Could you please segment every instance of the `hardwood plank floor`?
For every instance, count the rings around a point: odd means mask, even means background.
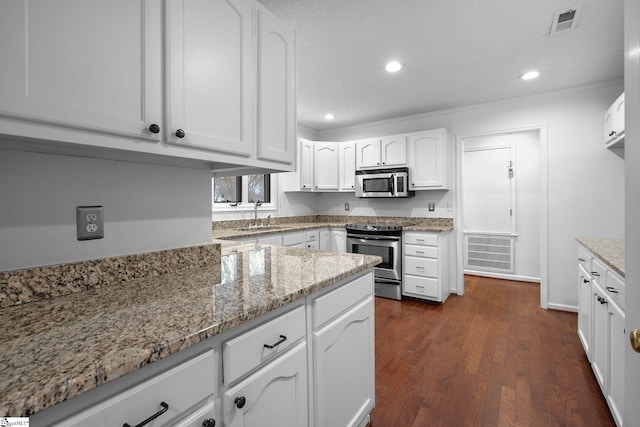
[[[577,336],[577,314],[541,309],[539,305],[539,288],[538,284],[465,276],[465,296],[451,295],[443,306],[409,300],[397,301],[376,297],[376,407],[371,414],[371,427],[426,426],[603,426],[615,426]]]

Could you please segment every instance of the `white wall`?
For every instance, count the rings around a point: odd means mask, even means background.
[[[548,132],[548,217],[549,303],[551,307],[573,309],[577,308],[577,293],[575,281],[576,236],[608,237],[624,237],[624,160],[604,148],[603,140],[603,113],[623,90],[622,81],[602,85],[555,92],[429,114],[322,132],[318,133],[318,140],[343,141],[446,127],[452,135],[498,131],[546,123]],[[419,201],[413,199],[400,202],[393,206],[382,205],[372,208],[376,212],[390,210],[401,212],[411,212]],[[322,196],[322,211],[341,210],[343,203],[343,197]]]
[[[194,169],[35,153],[0,150],[0,271],[61,263],[206,243],[211,242],[211,175],[208,169]],[[81,241],[76,240],[76,207],[82,205],[104,205],[105,237],[99,240]]]

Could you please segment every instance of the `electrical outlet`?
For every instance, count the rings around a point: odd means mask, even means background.
[[[435,210],[435,202],[428,202],[428,211],[430,212],[434,212]]]
[[[349,211],[350,208],[349,203],[345,203],[344,206],[345,211]]]
[[[447,204],[447,208],[448,212],[453,212],[454,210],[454,204],[452,202],[448,202]]]
[[[76,210],[77,216],[77,240],[83,240],[102,239],[104,236],[104,227],[103,206],[78,206]]]

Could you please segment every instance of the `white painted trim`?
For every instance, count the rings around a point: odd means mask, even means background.
[[[477,276],[517,281],[528,282],[540,283],[540,278],[518,275],[507,274],[495,272],[480,271],[465,269],[463,274],[467,274]]]
[[[545,309],[549,308],[548,295],[548,138],[547,123],[542,123],[507,129],[459,133],[456,137],[456,196],[457,214],[454,221],[455,225],[457,249],[456,262],[456,281],[458,285],[458,295],[464,295],[464,267],[463,246],[464,242],[463,223],[463,216],[464,208],[462,200],[462,163],[463,143],[465,138],[477,137],[534,131],[538,131],[539,135],[540,153],[540,210],[539,214],[540,222],[540,306]],[[560,309],[561,305],[555,304],[554,309]]]
[[[548,309],[556,310],[560,311],[573,312],[577,313],[578,311],[578,307],[573,305],[560,304],[556,303],[548,303]]]

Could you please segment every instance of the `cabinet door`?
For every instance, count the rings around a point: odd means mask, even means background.
[[[254,138],[253,101],[255,88],[251,85],[254,78],[252,52],[252,3],[248,0],[177,0],[166,3],[167,34],[166,53],[168,120],[166,140],[171,143],[244,156],[251,156]],[[184,136],[179,138],[180,131],[184,132]]]
[[[314,147],[312,141],[301,140],[300,149],[300,161],[298,166],[300,174],[300,188],[304,190],[313,190],[313,165]]]
[[[0,84],[0,116],[8,117],[70,129],[89,130],[105,134],[157,141],[160,137],[149,130],[151,123],[162,125],[161,2],[146,0],[142,1],[116,0],[107,2],[96,0],[36,1],[16,0],[0,2],[0,53],[3,57]]]
[[[295,101],[294,56],[295,52],[294,35],[291,31],[262,7],[257,5],[258,29],[258,129],[257,152],[258,158],[281,163],[292,164],[295,158],[296,126]]]
[[[411,172],[410,181],[410,189],[414,190],[440,188],[446,188],[447,183],[445,182],[446,172],[445,133],[443,129],[409,136],[410,164]]]
[[[625,349],[628,344],[627,337],[625,330],[625,313],[616,305],[609,302],[610,346],[610,353],[609,390],[607,395],[607,399],[613,416],[616,420],[618,426],[622,427],[625,411]]]
[[[609,320],[608,309],[604,292],[600,288],[595,281],[592,284],[592,356],[591,361],[593,370],[597,380],[604,394],[606,395],[606,390],[608,374],[609,338]]]
[[[313,394],[315,407],[315,426],[356,426],[372,409],[374,401],[374,345],[373,322],[373,300],[370,296],[363,302],[314,333],[315,389]]]
[[[367,139],[367,140],[356,141],[356,169],[371,168],[377,168],[381,166],[380,139]]]
[[[306,346],[304,342],[299,345],[224,393],[223,399],[224,425],[230,427],[300,427],[308,425],[307,386],[307,371]]]
[[[613,107],[616,120],[615,121],[615,125],[614,130],[616,133],[615,137],[620,137],[624,135],[625,131],[625,98],[624,93],[616,100]]]
[[[346,230],[331,230],[332,244],[332,251],[342,253],[346,253]]]
[[[355,153],[355,142],[344,142],[339,144],[339,159],[340,191],[355,191],[355,170],[356,166]]]
[[[381,161],[383,166],[403,166],[407,164],[406,155],[406,136],[393,136],[391,137],[386,137],[381,140]]]
[[[338,177],[338,147],[336,143],[321,143],[315,142],[314,145],[314,189],[319,191],[334,190],[338,190],[339,186]]]
[[[615,104],[605,111],[604,120],[604,142],[608,143],[615,139],[614,132],[616,128]]]
[[[331,240],[330,231],[327,229],[323,230],[320,230],[319,237],[319,249],[323,251],[330,251],[331,249]]]
[[[583,267],[579,265],[578,268],[578,282],[579,302],[578,325],[578,334],[588,359],[590,360],[591,334],[591,307],[592,295],[591,276],[585,271]]]

